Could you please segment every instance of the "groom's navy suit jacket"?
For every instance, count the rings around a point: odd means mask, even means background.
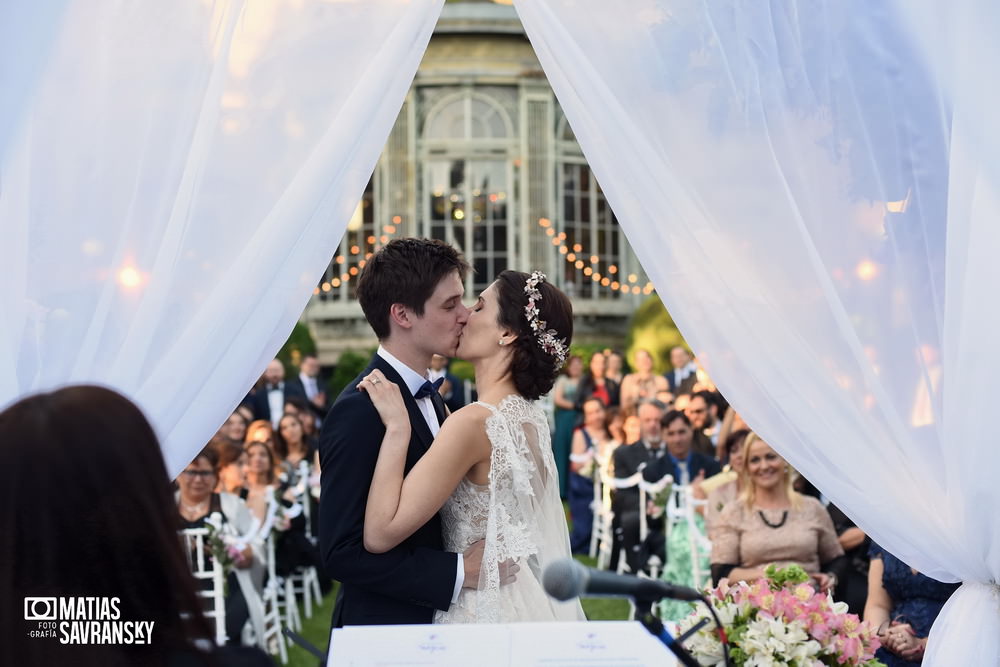
[[[383,554],[370,554],[363,546],[364,518],[368,493],[385,428],[368,395],[355,389],[361,378],[377,368],[390,380],[400,385],[412,427],[405,467],[407,473],[431,445],[433,437],[414,399],[398,374],[387,361],[376,355],[365,370],[342,392],[328,414],[319,438],[322,472],[320,504],[320,547],[327,574],[342,583],[333,614],[333,626],[379,624],[431,623],[435,609],[447,610],[451,603],[457,572],[457,554],[443,551],[441,520],[436,515],[397,547]]]

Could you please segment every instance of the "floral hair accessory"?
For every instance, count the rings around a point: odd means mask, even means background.
[[[546,275],[537,270],[531,273],[525,284],[524,291],[528,297],[528,303],[525,307],[526,318],[542,350],[555,358],[558,362],[557,366],[561,367],[568,355],[568,347],[565,338],[558,338],[558,333],[553,329],[548,329],[546,321],[539,319],[539,310],[537,304],[543,298],[537,286],[546,280]]]

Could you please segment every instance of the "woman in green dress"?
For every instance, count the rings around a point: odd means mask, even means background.
[[[566,499],[568,467],[570,452],[574,430],[579,420],[580,414],[576,408],[579,384],[583,371],[582,357],[573,354],[567,361],[562,374],[557,378],[553,390],[553,401],[555,408],[555,430],[553,440],[553,449],[559,476],[560,497]]]

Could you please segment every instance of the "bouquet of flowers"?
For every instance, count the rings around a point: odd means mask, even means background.
[[[709,599],[724,627],[717,630],[707,609],[700,604],[693,613],[678,624],[679,633],[685,632],[707,617],[710,621],[686,641],[686,647],[702,665],[725,666],[721,638],[728,637],[731,663],[738,666],[758,667],[784,665],[791,667],[855,666],[864,667],[885,667],[873,657],[880,645],[875,629],[847,611],[847,605],[818,592],[810,585],[807,573],[796,565],[780,569],[771,564],[765,571],[765,577],[750,583],[722,584],[709,592]]]
[[[228,525],[223,520],[221,513],[215,512],[205,519],[205,527],[208,531],[206,545],[212,558],[222,569],[226,588],[228,588],[228,576],[242,555],[245,545],[240,544],[239,538],[227,530]]]

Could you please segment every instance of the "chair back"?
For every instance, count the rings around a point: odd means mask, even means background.
[[[179,531],[183,546],[192,574],[196,580],[197,596],[206,601],[204,615],[215,623],[215,642],[220,646],[225,644],[227,639],[225,627],[226,616],[225,601],[225,574],[221,565],[211,556],[208,544],[209,532],[208,528],[192,528]]]

